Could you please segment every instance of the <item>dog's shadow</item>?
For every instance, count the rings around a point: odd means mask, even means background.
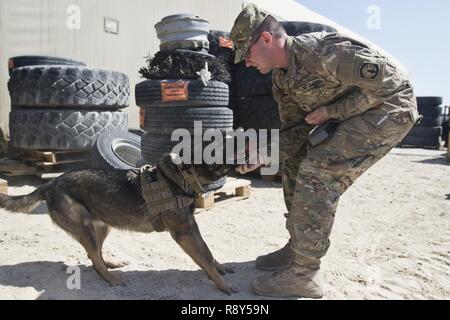
[[[61,262],[42,261],[0,266],[0,286],[8,286],[11,293],[10,299],[76,300],[107,299],[134,299],[169,300],[174,299],[178,300],[193,299],[211,300],[220,299],[263,299],[263,297],[254,295],[251,290],[250,282],[255,276],[262,275],[266,273],[255,270],[253,261],[226,264],[227,267],[232,267],[235,273],[225,275],[224,280],[240,292],[229,296],[219,291],[207,277],[206,273],[201,270],[189,271],[176,269],[157,271],[153,270],[133,271],[122,271],[118,269],[113,272],[121,276],[130,283],[125,287],[111,287],[96,273],[92,267],[83,265],[75,266],[69,266]],[[34,293],[24,296],[24,291],[14,290],[14,288],[34,288],[39,294]]]

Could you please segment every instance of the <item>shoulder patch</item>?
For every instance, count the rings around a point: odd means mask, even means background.
[[[360,76],[362,79],[371,80],[376,79],[380,71],[380,67],[378,64],[372,63],[364,63],[361,65],[360,72]]]

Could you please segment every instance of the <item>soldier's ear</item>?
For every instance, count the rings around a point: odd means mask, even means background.
[[[265,31],[261,33],[260,37],[263,42],[268,45],[271,46],[273,39],[273,37],[271,33],[267,31]]]

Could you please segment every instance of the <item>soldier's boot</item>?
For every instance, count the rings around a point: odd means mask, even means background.
[[[293,254],[290,245],[290,240],[284,247],[274,252],[261,256],[257,257],[255,264],[255,268],[262,271],[280,271],[288,268],[291,264],[293,260]]]
[[[271,275],[260,276],[252,282],[252,288],[254,293],[260,295],[270,297],[281,298],[296,297],[317,299],[323,297],[322,288],[322,276],[319,267],[310,265],[309,266],[299,265],[295,260],[289,268],[283,271],[276,272]]]

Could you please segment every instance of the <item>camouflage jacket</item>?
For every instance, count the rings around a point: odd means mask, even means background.
[[[390,112],[408,112],[415,121],[418,116],[416,102],[409,79],[390,60],[379,53],[368,44],[363,43],[336,33],[327,33],[323,32],[306,34],[296,37],[288,37],[287,45],[289,64],[286,70],[277,68],[273,70],[273,95],[279,106],[280,117],[285,126],[292,122],[298,122],[305,118],[307,114],[322,106],[326,106],[331,119],[345,120],[382,104],[389,105]]]

